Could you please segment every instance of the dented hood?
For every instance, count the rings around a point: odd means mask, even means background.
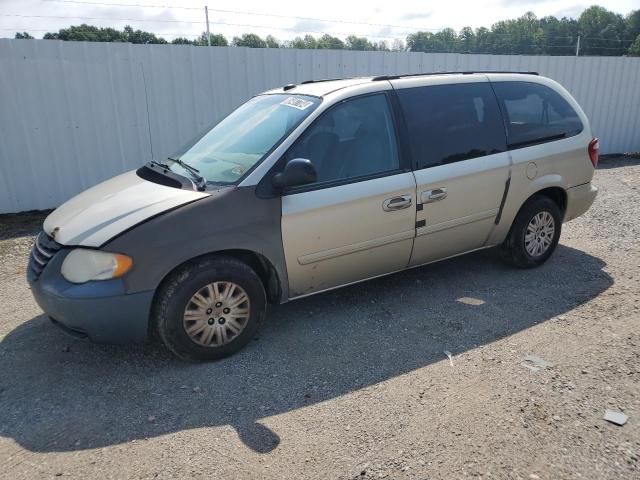
[[[133,170],[99,184],[77,195],[59,207],[45,219],[44,230],[60,244],[98,247],[120,233],[153,216],[174,208],[208,196],[208,193],[180,189],[157,184],[140,178]]]

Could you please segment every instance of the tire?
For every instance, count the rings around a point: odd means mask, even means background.
[[[254,270],[244,263],[234,258],[225,256],[211,256],[202,258],[177,269],[162,285],[156,297],[152,314],[159,336],[168,349],[178,357],[188,361],[210,361],[227,357],[244,347],[255,335],[266,314],[266,295],[262,282]]]
[[[553,253],[558,243],[561,234],[562,216],[560,209],[556,203],[548,197],[541,195],[534,195],[522,206],[515,219],[507,238],[502,246],[503,255],[506,261],[512,265],[521,268],[533,268],[544,264]],[[544,240],[550,237],[548,228],[536,226],[545,224],[550,215],[553,225],[553,234],[550,242]],[[526,237],[530,224],[533,229],[540,228],[539,233],[531,238]],[[536,241],[540,242],[542,250],[539,254],[536,250]],[[531,241],[527,247],[527,240]],[[532,224],[535,218],[537,223]]]

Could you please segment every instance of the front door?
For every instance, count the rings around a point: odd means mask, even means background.
[[[415,171],[418,206],[416,220],[416,237],[410,264],[415,266],[480,248],[485,245],[495,224],[509,174],[510,158],[506,150],[505,131],[497,101],[488,80],[480,81],[476,78],[474,82],[433,85],[416,85],[416,80],[399,80],[393,81],[406,120],[407,130]],[[433,81],[426,78],[423,82]]]
[[[395,128],[388,98],[386,92],[349,99],[336,105],[320,116],[295,143],[285,156],[285,161],[295,158],[311,159],[318,173],[318,182],[285,191],[282,200],[282,236],[289,281],[290,298],[298,297],[406,268],[409,261],[415,230],[416,187],[413,174],[403,165],[398,152]]]

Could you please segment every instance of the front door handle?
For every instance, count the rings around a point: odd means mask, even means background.
[[[403,209],[408,207],[412,205],[412,195],[403,195],[384,200],[382,207],[384,211],[394,211]]]
[[[438,188],[422,192],[421,196],[421,200],[423,204],[430,203],[442,200],[447,197],[447,192],[446,188]]]

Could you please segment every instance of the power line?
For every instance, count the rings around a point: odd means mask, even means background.
[[[62,19],[93,20],[100,20],[124,22],[157,23],[155,22],[168,23],[177,23],[203,25],[207,23],[203,21],[194,21],[159,19],[121,18],[99,17],[75,16],[35,15],[12,14],[0,14],[0,17],[35,18]],[[294,27],[279,27],[249,24],[245,24],[217,21],[217,25],[262,29],[291,31],[295,33],[311,33],[319,35],[325,35],[326,31],[316,31],[296,28]],[[633,41],[627,40],[606,39],[595,37],[583,37],[582,41],[591,40],[603,40],[621,43],[633,43]],[[368,35],[367,33],[366,37],[381,39],[388,39],[392,38],[396,39],[399,37],[392,35]],[[493,33],[489,32],[486,36],[502,36],[519,37],[519,35],[500,33]],[[555,38],[574,39],[570,36],[539,36],[538,39],[548,39]],[[464,42],[464,39],[459,39],[448,41],[450,40],[436,39],[439,43],[460,42]],[[351,32],[331,32],[335,35],[343,35],[348,36],[354,34]],[[599,47],[604,48],[618,49],[620,47]],[[416,33],[408,31],[404,33]],[[56,0],[59,1],[67,1],[65,0]]]
[[[89,17],[81,16],[59,16],[37,15],[5,14],[0,14],[0,17],[37,18],[64,19],[93,20],[105,20],[115,22],[139,22],[143,23],[166,22],[175,23],[204,24],[207,22],[201,21],[158,20],[153,20],[126,18]],[[244,24],[216,21],[215,24],[219,25],[262,29],[291,31],[295,33],[311,33],[321,35],[327,34],[325,31],[316,31],[291,27],[277,26],[279,27],[260,25]],[[399,38],[393,35],[366,35],[366,37],[384,39]],[[353,35],[353,32],[331,32],[335,35],[344,35],[346,36]]]
[[[36,18],[59,19],[97,20],[120,21],[142,22],[147,23],[163,22],[161,23],[177,23],[200,24],[204,24],[204,21],[191,21],[160,19],[152,20],[148,19],[132,18],[95,17],[79,16],[67,16],[45,15],[34,15],[12,14],[0,14],[0,17]]]
[[[575,48],[575,44],[559,45],[549,45],[523,44],[521,45],[512,45],[512,50],[524,47],[557,48]],[[477,46],[475,51],[452,51],[448,53],[481,53],[485,50],[503,46],[494,44]],[[158,36],[162,35],[180,37],[199,37],[203,34],[189,34],[174,32],[153,32],[154,35]],[[591,46],[586,48],[589,50],[619,50],[624,47],[613,47]],[[444,53],[442,48],[434,47],[423,50],[414,50],[417,52],[423,52],[427,53],[431,52]],[[17,32],[24,31],[26,27],[0,27],[0,30],[12,31]],[[447,45],[458,45],[465,42],[461,40],[453,40],[447,41],[443,40],[439,43]],[[83,33],[100,33],[95,30],[84,30],[76,27],[73,31]],[[27,31],[38,32],[50,32],[50,29],[38,29],[26,28]],[[535,52],[530,54],[537,55]]]
[[[344,20],[340,19],[331,19],[266,13],[224,9],[209,8],[209,11],[232,14],[257,16],[333,23],[402,29],[406,29],[402,33],[414,33],[421,31],[439,32],[450,27],[438,28],[429,28],[417,26],[397,25]],[[133,3],[95,2],[79,0],[43,0],[49,2],[77,4],[83,5],[129,7],[154,8],[188,10],[203,10],[199,7],[192,7],[168,5],[156,5]],[[633,43],[633,39],[622,40],[600,37],[583,37],[583,39],[617,42]],[[114,19],[112,20],[155,22],[196,23],[206,23],[174,20],[142,20]],[[577,38],[577,36],[564,36],[542,35],[537,38],[572,39]],[[260,28],[266,28],[252,25],[218,22],[214,23],[233,26],[242,26]],[[507,33],[501,33],[488,31],[487,35],[512,37],[515,34]],[[377,36],[372,38],[392,38],[393,34],[389,36]],[[300,32],[320,33],[301,29]],[[71,18],[88,18],[86,17],[68,17]],[[283,28],[268,27],[282,30]],[[343,33],[335,32],[337,34]]]
[[[316,21],[330,23],[337,23],[353,25],[359,25],[379,27],[404,28],[416,28],[422,30],[439,31],[443,28],[409,27],[405,25],[398,25],[374,23],[358,21],[351,21],[340,19],[331,19],[277,14],[236,10],[209,8],[209,11],[213,11],[221,13],[270,17],[277,18],[292,19],[310,21]],[[132,4],[126,3],[93,2],[78,0],[43,0],[49,2],[67,3],[100,6],[138,7],[147,8],[180,9],[185,10],[201,10],[201,7],[192,7],[165,5]]]

